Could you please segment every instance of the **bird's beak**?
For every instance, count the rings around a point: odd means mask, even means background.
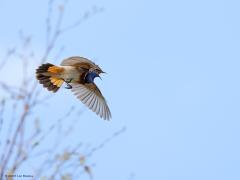
[[[107,74],[106,72],[102,71],[102,73]]]

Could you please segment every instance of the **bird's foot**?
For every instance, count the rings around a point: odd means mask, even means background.
[[[64,88],[68,89],[72,89],[72,86],[70,84],[66,83],[68,85]]]
[[[68,83],[71,83],[72,79],[67,79],[69,80],[64,80],[64,82],[65,82],[67,86],[64,88],[68,89],[72,89],[72,86]]]

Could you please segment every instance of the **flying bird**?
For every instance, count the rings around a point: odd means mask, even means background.
[[[102,118],[106,120],[111,120],[111,113],[106,101],[100,90],[94,82],[94,78],[98,77],[101,78],[99,75],[102,73],[105,73],[100,67],[90,60],[85,58],[76,56],[77,57],[71,57],[63,60],[59,67],[49,63],[43,64],[36,69],[36,77],[40,84],[41,84],[50,91],[57,92],[64,82],[66,85],[65,89],[71,89],[74,94],[90,109]]]

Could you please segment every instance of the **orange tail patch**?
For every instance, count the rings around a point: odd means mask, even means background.
[[[43,64],[36,69],[36,77],[39,81],[40,84],[43,84],[44,87],[48,89],[48,90],[53,92],[57,92],[59,88],[60,88],[64,81],[58,78],[56,78],[57,75],[63,71],[64,71],[64,69],[60,67],[54,66],[53,64],[47,63],[45,64]]]
[[[62,85],[64,81],[60,79],[54,77],[50,77],[50,80],[52,84],[58,87],[62,87],[60,86]]]
[[[58,74],[64,71],[64,68],[56,66],[53,66],[49,67],[47,71],[51,73]]]

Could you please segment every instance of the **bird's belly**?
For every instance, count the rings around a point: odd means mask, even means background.
[[[80,73],[75,67],[69,66],[64,66],[64,68],[63,66],[64,70],[62,74],[61,73],[61,78],[67,81],[71,80],[71,82],[74,82],[79,81],[81,71]]]

